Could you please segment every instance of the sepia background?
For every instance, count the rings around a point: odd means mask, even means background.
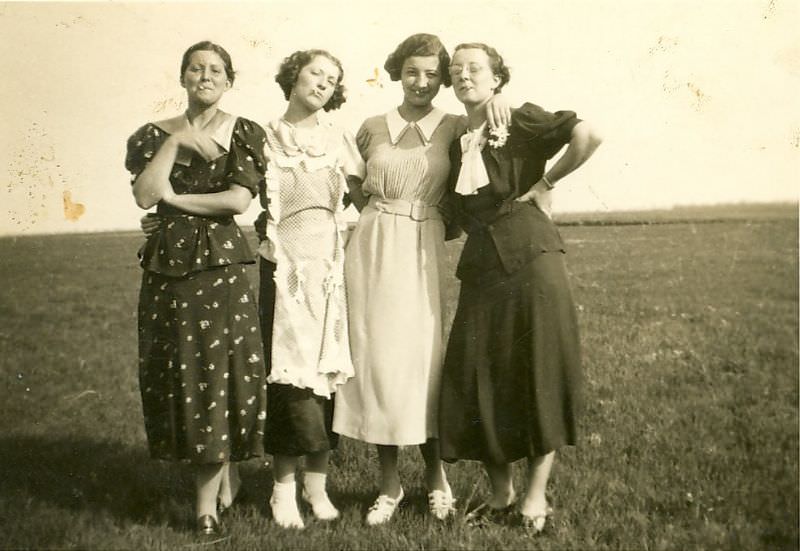
[[[282,114],[285,103],[273,78],[280,60],[296,49],[327,48],[343,61],[349,101],[331,117],[354,133],[365,117],[386,111],[401,102],[401,89],[381,70],[387,54],[409,33],[437,33],[451,51],[460,42],[483,41],[495,46],[513,70],[511,82],[504,92],[514,105],[529,100],[550,110],[569,109],[598,126],[605,138],[603,153],[558,187],[555,211],[564,212],[668,208],[675,205],[796,200],[800,158],[800,49],[798,3],[778,0],[678,1],[520,2],[486,1],[437,2],[59,3],[0,3],[0,32],[5,46],[0,54],[1,136],[0,235],[132,229],[141,215],[128,190],[129,177],[123,166],[126,138],[142,124],[181,113],[186,99],[177,79],[180,57],[188,45],[210,38],[230,51],[238,74],[234,88],[223,98],[222,109],[263,122]],[[442,89],[435,103],[450,112],[462,112],[450,89]],[[239,221],[249,226],[257,209],[255,204]]]
[[[332,524],[315,523],[302,532],[281,530],[270,517],[271,458],[254,459],[241,465],[246,495],[223,521],[228,535],[214,549],[793,549],[800,547],[798,412],[798,178],[800,159],[800,4],[796,0],[511,2],[498,0],[341,2],[0,3],[0,345],[0,548],[163,549],[195,548],[192,472],[181,465],[149,460],[142,419],[137,357],[137,304],[141,272],[135,253],[143,241],[124,163],[126,139],[142,124],[180,114],[186,105],[178,74],[181,55],[190,44],[209,38],[229,49],[239,76],[223,100],[222,109],[262,122],[281,115],[286,104],[273,78],[280,60],[296,49],[327,48],[343,61],[350,100],[328,116],[354,133],[365,117],[388,111],[401,101],[401,90],[381,69],[387,55],[404,37],[417,32],[437,33],[451,50],[460,42],[486,41],[503,53],[513,73],[505,94],[513,105],[530,100],[550,110],[571,109],[600,129],[605,142],[588,163],[557,186],[554,216],[568,248],[567,264],[581,329],[586,389],[578,445],[560,450],[547,495],[555,509],[545,532],[534,539],[511,522],[471,529],[465,518],[490,493],[485,475],[474,461],[447,465],[447,476],[458,500],[455,518],[443,526],[430,518],[418,450],[401,449],[400,472],[408,498],[389,526],[372,530],[362,521],[378,490],[375,446],[344,438],[332,458],[328,489],[343,518]],[[454,274],[463,238],[446,243],[444,304],[448,320],[456,307],[459,284]],[[452,113],[461,111],[450,89],[442,89],[435,103]],[[238,219],[252,245],[257,204]],[[518,489],[524,481],[525,465],[518,461],[513,472]],[[248,278],[258,286],[257,265],[248,266]]]

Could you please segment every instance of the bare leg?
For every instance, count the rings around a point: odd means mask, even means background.
[[[428,491],[428,502],[429,510],[434,517],[443,521],[455,511],[453,494],[445,475],[439,451],[438,439],[431,439],[419,446],[426,464],[425,480]]]
[[[318,473],[323,475],[327,474],[328,463],[330,454],[330,450],[312,453],[305,455],[305,470],[308,472]]]
[[[398,468],[398,450],[397,446],[385,445],[377,445],[377,447],[380,469],[380,485],[379,494],[393,498],[397,498],[400,494],[401,490],[401,483]]]
[[[528,459],[529,466],[528,485],[526,495],[521,507],[521,513],[526,516],[530,517],[545,514],[547,509],[546,492],[548,482],[551,470],[554,462],[555,452],[551,452],[542,456],[531,458]]]
[[[276,482],[285,483],[294,483],[298,462],[298,457],[294,456],[278,455],[277,454],[273,456],[273,477]]]
[[[383,524],[390,520],[404,496],[398,470],[398,447],[391,445],[376,445],[380,467],[380,488],[378,497],[367,513],[366,523],[371,526]]]
[[[224,509],[229,508],[235,499],[241,487],[241,480],[239,474],[238,463],[225,462],[222,468],[222,475],[218,497],[219,504]]]
[[[419,447],[426,465],[425,478],[425,483],[429,492],[435,490],[446,491],[448,486],[439,452],[438,439],[430,439]]]
[[[196,473],[196,514],[197,518],[206,515],[210,515],[217,520],[216,508],[217,502],[217,496],[219,492],[223,469],[223,463],[213,463],[215,464],[198,465]]]
[[[484,462],[484,466],[489,477],[492,493],[491,497],[487,502],[490,507],[496,509],[501,509],[506,507],[514,501],[515,497],[515,492],[513,486],[511,464],[506,463],[502,464],[497,464],[489,462]]]

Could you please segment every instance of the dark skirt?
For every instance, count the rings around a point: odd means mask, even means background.
[[[457,310],[446,353],[442,379],[440,409],[440,441],[442,458],[447,461],[467,459],[506,463],[525,457],[541,456],[562,446],[576,444],[576,421],[582,384],[577,318],[566,274],[563,252],[550,252],[542,254],[517,272],[491,282],[462,282]]]
[[[334,398],[329,399],[316,395],[309,389],[303,389],[285,384],[267,384],[267,420],[263,444],[266,453],[290,456],[298,456],[335,449],[338,443],[338,436],[332,429]],[[271,370],[271,350],[276,290],[274,279],[275,264],[262,258],[260,262],[260,283],[259,308],[264,350],[268,375]]]
[[[255,301],[243,265],[237,264],[195,272],[179,278],[144,271],[139,301],[139,376],[146,432],[151,455],[155,458],[187,461],[200,464],[243,460],[263,453],[262,443],[266,413],[266,375]]]

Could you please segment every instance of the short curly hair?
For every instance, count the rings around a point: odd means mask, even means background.
[[[337,109],[346,101],[346,90],[342,83],[344,75],[343,67],[339,59],[334,56],[328,51],[319,49],[311,49],[307,50],[296,51],[284,59],[280,66],[277,74],[274,79],[279,85],[283,92],[286,100],[290,98],[291,92],[295,85],[299,74],[303,67],[307,66],[316,56],[324,56],[337,66],[340,72],[333,94],[323,108],[325,112]]]
[[[210,41],[201,41],[189,47],[183,55],[181,65],[180,74],[181,82],[190,62],[192,54],[197,51],[212,51],[219,55],[223,62],[227,78],[232,85],[235,79],[235,72],[233,68],[231,57],[223,47]]]
[[[454,53],[461,49],[480,49],[487,53],[492,71],[501,81],[499,85],[495,90],[495,93],[499,93],[502,89],[510,80],[510,68],[506,66],[502,57],[494,48],[483,43],[462,43],[455,47]]]
[[[438,37],[432,34],[420,33],[410,36],[401,42],[387,58],[383,68],[389,73],[391,81],[400,80],[403,65],[406,59],[413,56],[439,56],[439,70],[444,86],[447,87],[451,85],[451,78],[448,70],[450,63],[450,55]]]

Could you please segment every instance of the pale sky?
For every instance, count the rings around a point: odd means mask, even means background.
[[[354,133],[365,117],[389,111],[403,99],[400,87],[381,69],[386,57],[402,39],[418,31],[438,34],[450,51],[460,42],[483,41],[497,48],[512,70],[511,82],[503,92],[514,105],[530,100],[550,110],[569,109],[595,125],[606,139],[592,160],[557,186],[556,212],[660,208],[676,205],[748,201],[797,200],[800,171],[800,15],[799,2],[786,0],[648,1],[515,2],[490,0],[385,2],[115,3],[0,3],[2,133],[0,137],[1,193],[0,235],[135,228],[142,213],[134,204],[124,163],[126,138],[142,124],[180,114],[186,105],[178,77],[181,54],[193,43],[209,38],[228,49],[238,74],[234,88],[222,99],[222,109],[263,123],[282,114],[286,104],[273,77],[281,59],[297,49],[326,48],[343,61],[349,101],[331,118]],[[442,88],[435,103],[449,112],[463,112],[450,89]],[[256,201],[239,222],[249,226],[258,211]],[[79,205],[65,212],[64,196]]]

